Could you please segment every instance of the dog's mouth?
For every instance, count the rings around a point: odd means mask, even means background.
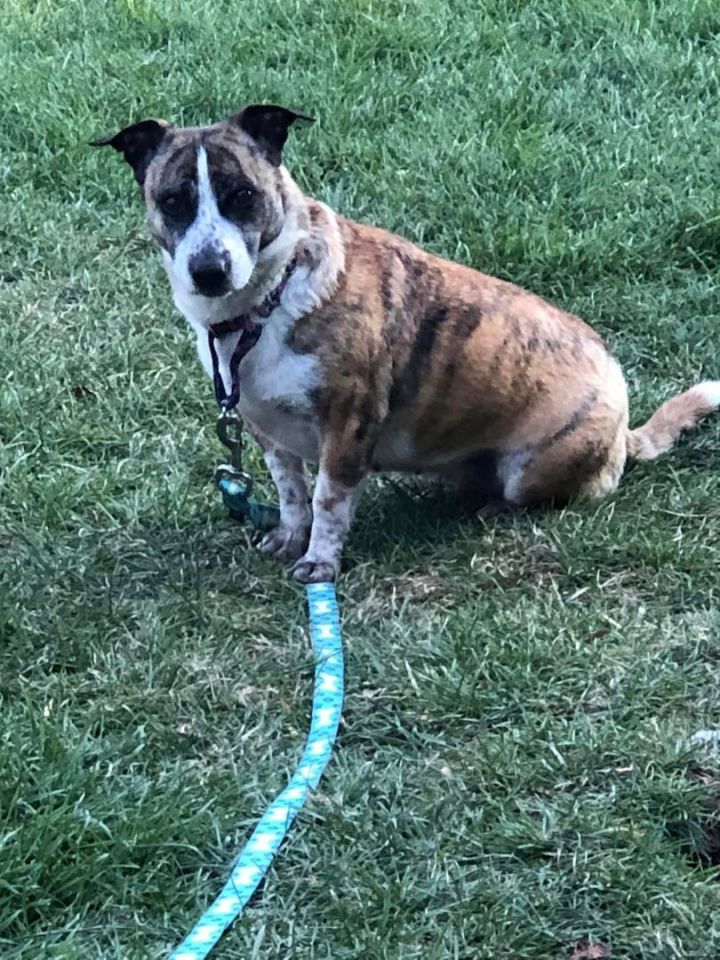
[[[242,255],[222,247],[209,247],[191,257],[187,267],[192,285],[192,291],[195,295],[211,299],[220,299],[242,291],[249,283],[255,269],[256,258],[243,244]]]
[[[198,284],[196,281],[193,291],[194,295],[209,299],[223,299],[228,297],[236,291],[228,282],[224,282],[216,284]]]

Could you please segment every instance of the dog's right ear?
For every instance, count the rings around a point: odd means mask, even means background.
[[[120,130],[118,133],[90,141],[90,145],[95,147],[110,146],[122,153],[126,161],[132,168],[138,184],[143,185],[148,167],[151,161],[171,126],[167,121],[153,119],[147,119]]]

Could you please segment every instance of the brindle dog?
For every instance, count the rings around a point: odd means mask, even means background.
[[[629,430],[627,390],[621,370],[597,334],[580,319],[511,284],[425,252],[393,234],[348,220],[303,194],[280,161],[290,126],[303,116],[281,107],[255,104],[212,126],[182,129],[160,120],[143,120],[95,143],[115,147],[132,167],[146,205],[150,231],[162,251],[176,305],[197,333],[199,355],[209,373],[213,372],[207,332],[213,329],[217,365],[224,384],[230,385],[234,353],[249,324],[262,324],[262,335],[239,363],[240,410],[262,447],[280,498],[281,524],[263,539],[262,549],[294,563],[294,576],[301,582],[323,581],[336,576],[361,481],[372,470],[423,471],[451,476],[482,489],[491,498],[481,515],[543,502],[563,503],[576,496],[601,497],[617,487],[628,455],[648,460],[669,449],[683,430],[720,405],[720,381],[706,381],[668,400],[641,429]],[[311,508],[304,461],[320,466]]]

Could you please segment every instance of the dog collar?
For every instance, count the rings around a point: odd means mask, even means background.
[[[288,281],[298,264],[298,257],[294,255],[287,265],[279,283],[264,299],[258,306],[252,308],[252,313],[266,320],[279,305],[281,298]],[[216,338],[221,338],[232,332],[236,332],[240,330],[247,331],[249,321],[251,324],[250,314],[245,314],[211,325],[210,330]]]
[[[279,283],[264,299],[260,304],[252,309],[252,314],[245,314],[211,325],[208,330],[208,343],[213,369],[213,382],[216,401],[223,411],[231,411],[239,402],[239,367],[242,360],[258,342],[262,332],[262,325],[252,318],[254,314],[266,320],[280,304],[282,295],[289,279],[297,266],[297,256],[293,256],[287,265]],[[235,332],[242,332],[230,359],[229,366],[231,381],[231,391],[227,392],[219,367],[219,361],[215,341]]]

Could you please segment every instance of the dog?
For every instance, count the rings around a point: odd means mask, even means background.
[[[161,250],[176,305],[196,333],[199,356],[223,404],[236,404],[261,448],[279,495],[280,523],[262,539],[261,550],[293,564],[294,578],[303,583],[331,580],[337,575],[362,480],[373,471],[420,471],[457,480],[486,498],[482,518],[504,510],[606,496],[618,486],[628,456],[647,461],[670,449],[682,431],[720,406],[720,381],[705,381],[667,400],[640,429],[629,429],[627,388],[620,367],[599,336],[586,323],[517,286],[431,254],[386,231],[348,220],[302,192],[281,162],[291,125],[310,118],[276,105],[250,105],[218,124],[183,129],[161,120],[146,119],[92,143],[119,151],[132,169],[145,203],[150,233]],[[311,500],[305,470],[306,462],[319,467]]]

